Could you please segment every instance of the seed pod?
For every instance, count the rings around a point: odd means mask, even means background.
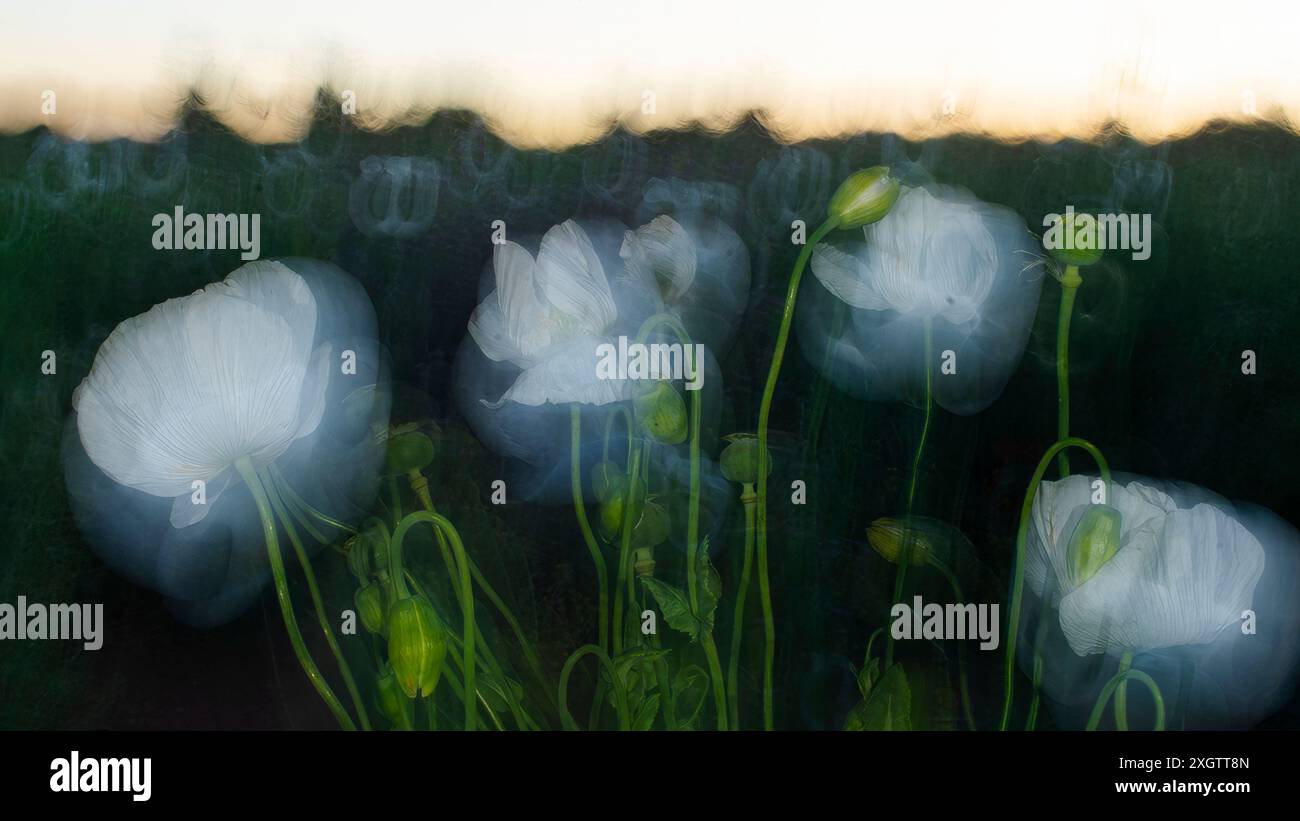
[[[1089,506],[1077,523],[1067,547],[1067,568],[1070,581],[1075,587],[1082,585],[1096,574],[1119,550],[1122,530],[1122,515],[1119,510],[1108,505],[1094,504]]]
[[[759,466],[759,444],[757,435],[749,433],[734,433],[724,437],[729,443],[720,455],[721,470],[725,478],[732,482],[740,484],[751,484],[757,481]],[[773,461],[769,450],[766,461],[767,474],[770,476],[773,466]]]
[[[1044,239],[1045,247],[1049,244],[1048,239],[1055,237],[1057,241],[1049,243],[1055,247],[1046,248],[1053,258],[1062,264],[1083,267],[1090,266],[1100,261],[1104,253],[1100,240],[1096,220],[1092,215],[1068,212],[1049,227]]]
[[[388,642],[389,660],[403,692],[411,698],[421,695],[426,697],[432,694],[439,680],[447,648],[445,630],[439,621],[431,604],[422,597],[410,597],[394,602],[388,612],[389,637]]]
[[[887,166],[876,166],[855,172],[843,182],[832,196],[828,208],[828,216],[836,221],[838,229],[859,228],[876,222],[885,217],[893,207],[900,193],[900,184]]]
[[[422,432],[412,431],[393,436],[388,439],[385,455],[385,474],[390,475],[404,475],[413,470],[421,470],[433,461],[435,454],[433,442]]]

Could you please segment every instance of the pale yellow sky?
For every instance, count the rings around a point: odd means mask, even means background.
[[[1300,124],[1300,14],[1283,2],[1184,3],[1114,0],[1072,3],[800,0],[793,2],[498,0],[276,3],[235,0],[220,3],[136,2],[128,6],[98,2],[6,3],[0,17],[0,132],[20,132],[42,125],[68,137],[154,139],[168,131],[190,90],[199,93],[215,118],[252,141],[286,141],[302,137],[319,87],[339,96],[351,91],[361,125],[374,128],[423,120],[440,108],[469,108],[488,119],[503,137],[523,146],[558,147],[597,139],[616,122],[638,132],[701,125],[726,130],[751,110],[781,139],[791,140],[887,130],[914,138],[964,131],[1006,139],[1089,137],[1116,120],[1142,140],[1157,140],[1189,133],[1213,119]]]

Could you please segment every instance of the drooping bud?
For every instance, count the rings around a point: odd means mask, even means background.
[[[1121,543],[1122,515],[1116,508],[1107,505],[1093,504],[1088,507],[1079,520],[1069,541],[1066,554],[1068,575],[1072,585],[1080,586],[1094,576],[1118,551]]]
[[[933,547],[927,534],[921,528],[908,526],[906,520],[887,517],[882,517],[872,522],[867,531],[869,543],[876,552],[891,563],[898,565],[906,540],[910,540],[911,550],[911,565],[918,566],[925,564],[934,554]]]
[[[858,228],[877,222],[889,213],[900,194],[900,183],[887,166],[877,166],[854,172],[839,187],[832,196],[828,208],[828,215],[842,229]]]
[[[371,558],[368,540],[359,533],[348,538],[344,544],[344,550],[348,567],[353,576],[359,581],[366,582],[369,577]]]
[[[602,461],[593,466],[591,474],[591,480],[594,496],[601,503],[607,502],[614,495],[622,491],[626,484],[625,472],[614,463],[609,461]]]
[[[721,470],[725,478],[734,483],[743,484],[756,482],[759,470],[759,443],[757,435],[749,433],[734,433],[723,437],[729,442],[720,455]],[[769,451],[766,461],[767,473],[769,477],[772,471],[773,462]]]
[[[644,484],[637,482],[635,498],[629,506],[628,501],[628,493],[625,487],[614,494],[600,507],[599,524],[602,535],[610,542],[616,541],[621,533],[625,510],[630,507],[626,514],[630,516],[634,527],[640,520],[645,500]]]
[[[644,433],[659,444],[672,445],[680,444],[686,439],[688,431],[688,421],[685,403],[679,393],[667,381],[656,381],[653,386],[639,395],[634,400],[634,409],[638,424]]]
[[[1100,261],[1104,252],[1101,243],[1096,218],[1089,214],[1077,214],[1069,209],[1066,214],[1057,216],[1056,220],[1047,228],[1043,238],[1044,247],[1059,263],[1080,267],[1090,266]]]
[[[420,695],[427,697],[432,694],[439,680],[447,648],[445,630],[439,621],[431,604],[422,597],[408,597],[394,602],[388,612],[389,637],[388,642],[389,660],[402,690],[410,699]]]
[[[407,711],[407,702],[391,666],[385,664],[377,680],[376,697],[376,705],[380,713],[392,724],[397,727],[405,728],[410,726],[410,717]]]
[[[353,597],[359,619],[366,630],[373,634],[382,634],[384,626],[384,617],[385,607],[383,591],[378,585],[366,584],[358,589]]]

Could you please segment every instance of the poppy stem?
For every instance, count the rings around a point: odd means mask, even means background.
[[[622,513],[620,550],[615,590],[615,597],[613,617],[613,637],[614,657],[617,658],[623,651],[624,593],[631,565],[631,538],[634,525],[632,510],[636,506],[641,473],[640,466],[650,444],[647,439],[640,448],[634,451],[627,469],[627,494]]]
[[[581,410],[578,402],[570,405],[571,421],[571,487],[576,517],[597,572],[598,590],[598,646],[603,649],[609,647],[608,628],[608,573],[606,564],[589,523],[583,499],[581,467]]]
[[[743,483],[740,499],[744,509],[745,535],[742,570],[735,601],[728,668],[728,698],[730,714],[730,724],[733,729],[740,730],[739,709],[739,663],[745,606],[750,584],[755,536],[754,532],[756,495],[752,483]]]
[[[1077,437],[1071,437],[1055,443],[1047,449],[1035,470],[1028,487],[1022,505],[1016,544],[1009,616],[1007,620],[1007,638],[1005,647],[1004,678],[1004,701],[1000,729],[1005,732],[1009,727],[1014,691],[1014,665],[1024,579],[1025,555],[1030,514],[1040,484],[1054,457],[1067,447],[1078,447],[1088,452],[1096,462],[1102,479],[1106,486],[1106,499],[1110,500],[1112,482],[1109,466],[1101,452],[1092,443]]]
[[[465,707],[465,729],[471,731],[477,728],[477,701],[473,696],[477,691],[475,684],[475,657],[476,623],[474,617],[473,599],[468,557],[458,532],[448,519],[440,515],[426,511],[416,511],[405,516],[398,524],[393,534],[390,573],[396,575],[401,574],[401,554],[402,544],[411,527],[427,522],[442,533],[450,544],[455,557],[459,576],[459,585],[452,579],[452,589],[460,593],[464,636],[465,691],[470,696],[463,699]],[[401,587],[406,587],[403,580]]]
[[[907,572],[910,566],[913,546],[913,535],[912,516],[922,457],[928,438],[933,415],[933,331],[931,318],[927,317],[923,321],[923,347],[925,382],[923,426],[913,459],[906,502],[906,526],[896,573],[892,604],[897,604],[902,600]],[[894,640],[892,630],[887,640],[884,669],[888,670],[893,663],[894,651]]]
[[[1112,694],[1131,678],[1138,680],[1147,687],[1152,696],[1156,711],[1153,728],[1156,731],[1163,731],[1165,727],[1165,706],[1162,693],[1158,685],[1148,674],[1136,669],[1126,668],[1117,673],[1103,688],[1093,709],[1086,727],[1086,731],[1096,731],[1105,708]],[[1119,723],[1118,706],[1117,703],[1117,727]]]
[[[549,691],[549,685],[542,670],[539,658],[525,634],[519,621],[513,612],[488,581],[472,558],[466,556],[473,581],[498,611],[511,629],[530,670],[540,683]],[[413,489],[427,512],[438,514],[429,491],[427,480],[419,470],[413,470],[408,478]],[[435,529],[440,548],[444,555],[444,561],[450,574],[454,565],[447,560],[449,547],[441,529]]]
[[[355,730],[356,726],[321,673],[307,649],[294,614],[279,543],[277,529],[266,492],[249,458],[243,455],[233,465],[249,488],[260,516],[270,565],[276,588],[277,597],[285,627],[298,660],[309,680],[343,729]]]
[[[758,456],[756,531],[758,571],[765,630],[763,684],[764,730],[774,730],[773,672],[775,649],[775,630],[768,572],[767,549],[767,518],[768,428],[773,400],[794,314],[799,287],[804,270],[816,245],[838,225],[836,219],[828,219],[815,231],[801,250],[796,260],[787,289],[782,318],[760,406],[758,422]]]
[[[331,628],[310,558],[306,552],[273,481],[268,472],[263,483],[273,509],[285,528],[307,582],[310,596],[323,634],[341,672],[362,729],[369,731],[371,727],[365,708],[350,667]]]
[[[1058,320],[1057,349],[1058,420],[1057,440],[1061,441],[1069,437],[1070,404],[1069,387],[1069,336],[1073,307],[1078,288],[1082,283],[1077,266],[1068,265],[1061,280],[1062,292]],[[1068,454],[1063,451],[1058,456],[1059,478],[1067,478],[1070,474]]]
[[[579,728],[568,709],[567,702],[567,693],[568,681],[577,662],[588,654],[596,656],[609,678],[615,697],[620,731],[630,729],[630,719],[626,692],[607,653],[600,647],[588,644],[577,649],[566,661],[561,671],[558,690],[561,719],[565,730],[578,730]]]

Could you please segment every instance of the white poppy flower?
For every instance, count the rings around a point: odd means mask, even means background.
[[[1026,583],[1041,597],[1053,581],[1061,629],[1076,656],[1113,652],[1136,652],[1212,643],[1226,627],[1239,624],[1242,612],[1249,609],[1266,560],[1258,539],[1220,507],[1202,502],[1182,509],[1169,495],[1139,482],[1112,485],[1110,504],[1122,514],[1119,550],[1091,576],[1076,586],[1070,578],[1068,547],[1074,528],[1091,503],[1093,478],[1077,475],[1055,482],[1044,482],[1039,488],[1032,511],[1032,526],[1026,553]]]
[[[939,198],[924,188],[910,188],[901,195],[888,217],[863,228],[867,243],[864,254],[850,255],[826,243],[815,248],[811,265],[814,274],[833,294],[854,307],[870,310],[889,310],[924,318],[941,317],[956,325],[974,320],[992,290],[998,270],[999,249],[986,225],[977,201]]]
[[[1025,223],[1011,210],[984,202],[957,188],[930,186],[904,189],[888,216],[862,229],[865,242],[823,242],[816,247],[811,258],[811,271],[822,286],[800,302],[799,335],[805,357],[843,390],[861,398],[882,401],[914,400],[924,386],[923,330],[928,324],[935,352],[952,351],[956,370],[934,383],[934,401],[951,412],[965,415],[980,411],[995,400],[1018,365],[1028,338],[1042,281],[1022,273],[1033,245]]]
[[[189,296],[172,299],[120,324],[100,347],[89,374],[73,394],[78,432],[87,455],[102,472],[118,483],[155,496],[174,497],[171,523],[179,528],[202,519],[231,479],[233,462],[247,455],[259,469],[283,454],[295,440],[313,432],[321,421],[328,378],[329,346],[312,349],[317,319],[316,301],[303,278],[279,262],[255,261],[238,269],[225,279]],[[195,481],[206,483],[206,504],[192,504]]]
[[[518,243],[506,242],[496,247],[493,260],[496,288],[474,311],[469,322],[469,332],[489,360],[511,362],[524,371],[496,403],[484,403],[496,408],[509,401],[531,406],[574,402],[599,405],[625,398],[624,382],[596,378],[597,349],[618,313],[602,264],[588,236],[576,222],[570,220],[549,230],[544,236],[536,259]]]
[[[683,227],[669,216],[660,215],[641,227],[626,232],[620,252],[628,277],[652,294],[661,306],[674,304],[689,290],[695,279],[697,261],[695,243]]]

